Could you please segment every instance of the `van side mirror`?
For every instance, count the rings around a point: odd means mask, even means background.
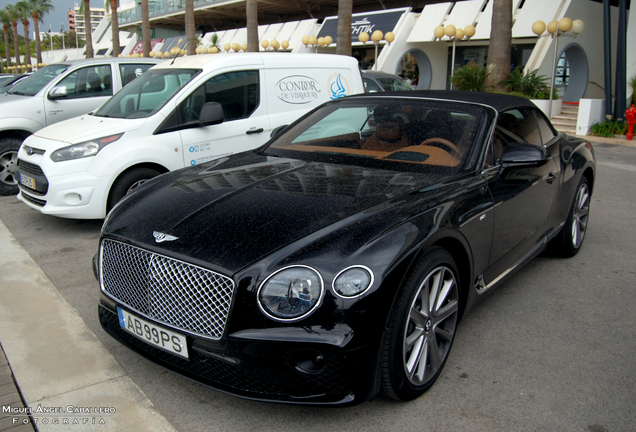
[[[217,102],[207,102],[202,105],[199,117],[199,124],[202,126],[206,126],[223,123],[225,119],[224,114],[223,108],[221,104]]]
[[[68,96],[68,91],[66,86],[62,85],[58,86],[56,86],[49,91],[48,95],[48,99],[52,100],[64,98]]]
[[[544,147],[522,142],[510,143],[504,150],[501,157],[501,167],[500,165],[499,173],[503,176],[504,172],[516,168],[538,167],[544,164],[551,158],[548,152]]]

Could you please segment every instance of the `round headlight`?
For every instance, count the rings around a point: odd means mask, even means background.
[[[342,270],[336,277],[333,284],[334,291],[339,295],[346,298],[350,298],[358,296],[365,292],[373,283],[373,274],[370,269],[360,266],[355,266]]]
[[[296,266],[279,270],[268,277],[261,286],[258,293],[258,305],[262,312],[269,317],[277,321],[290,322],[297,321],[307,316],[320,304],[324,292],[322,279],[319,273],[312,268],[301,266]]]

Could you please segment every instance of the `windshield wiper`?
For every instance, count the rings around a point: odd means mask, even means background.
[[[21,92],[14,91],[11,91],[7,92],[8,94],[21,95],[26,95],[25,93]]]

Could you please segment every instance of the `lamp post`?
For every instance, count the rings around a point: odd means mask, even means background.
[[[551,37],[554,41],[554,48],[553,63],[551,71],[550,88],[547,118],[551,118],[552,104],[554,88],[554,84],[557,61],[558,49],[558,38],[567,34],[567,32],[571,31],[574,39],[585,30],[585,25],[583,21],[578,19],[573,21],[571,18],[565,17],[558,21],[552,21],[546,25],[542,20],[535,21],[532,26],[532,31],[539,37]],[[543,33],[547,30],[547,34]]]
[[[475,35],[476,29],[473,25],[469,25],[464,28],[456,28],[454,25],[450,24],[444,27],[440,25],[434,29],[434,36],[435,40],[441,40],[446,35],[452,42],[451,70],[450,81],[450,88],[452,91],[453,87],[452,81],[454,74],[455,60],[456,46],[456,42],[465,39],[470,40],[471,37]]]
[[[384,39],[389,45],[395,40],[395,34],[392,32],[387,32],[385,35],[381,30],[377,30],[372,33],[371,37],[367,32],[361,32],[358,36],[359,41],[366,44],[370,37],[375,47],[375,52],[374,71],[378,69],[377,63],[378,55],[378,50],[380,42]]]

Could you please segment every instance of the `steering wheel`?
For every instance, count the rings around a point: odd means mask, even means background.
[[[461,158],[461,151],[455,144],[448,140],[443,138],[437,137],[426,139],[426,140],[420,143],[420,145],[428,145],[433,142],[438,143],[448,148],[448,149],[444,148],[442,149],[448,152],[453,156],[457,158]]]

